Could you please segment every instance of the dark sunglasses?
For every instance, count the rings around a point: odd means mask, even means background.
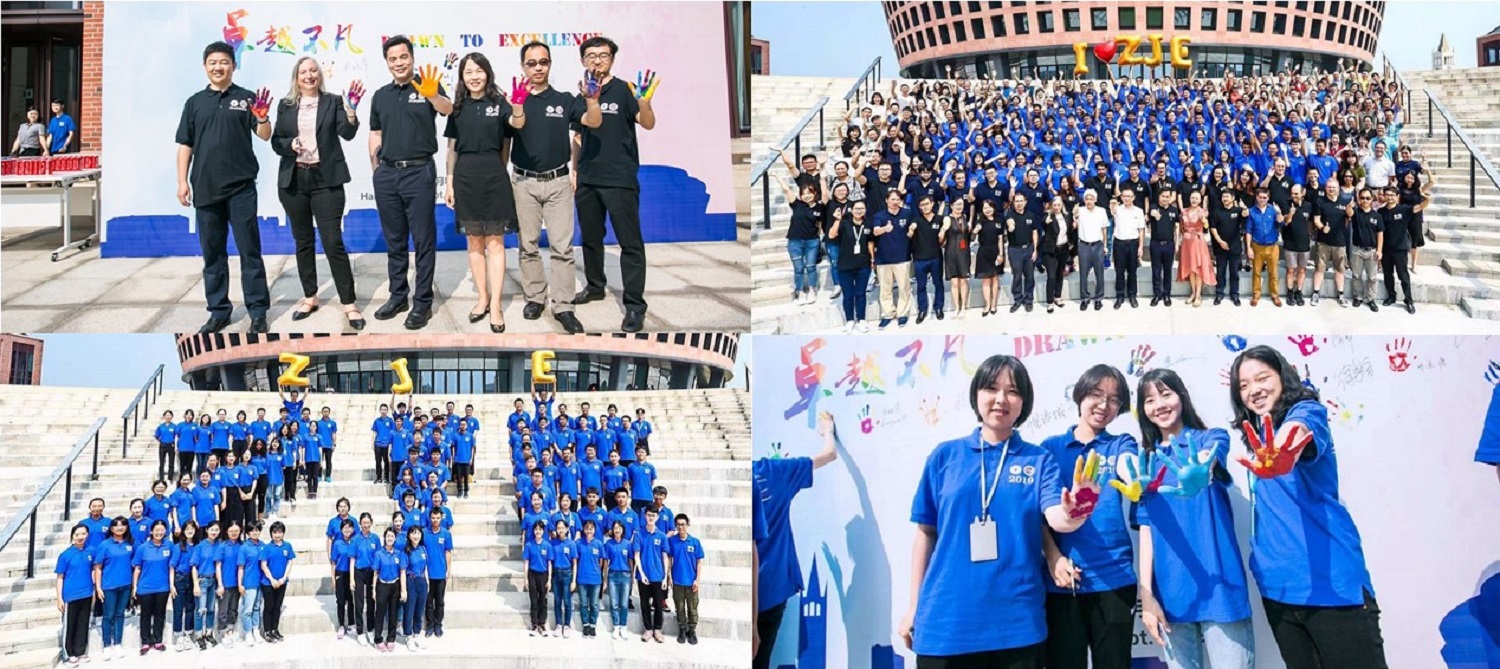
[[[539,60],[529,60],[524,62],[525,67],[530,68],[539,66],[547,67],[551,65],[551,59],[541,59]]]

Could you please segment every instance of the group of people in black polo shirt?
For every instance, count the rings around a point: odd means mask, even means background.
[[[504,332],[505,234],[518,232],[525,319],[537,320],[548,308],[566,333],[584,332],[573,306],[605,298],[604,247],[607,215],[620,248],[625,332],[637,332],[645,325],[645,252],[640,228],[637,125],[650,131],[656,124],[650,101],[659,80],[648,72],[633,85],[610,74],[619,45],[602,35],[583,41],[579,52],[586,73],[576,95],[550,87],[551,49],[536,41],[521,47],[522,77],[513,78],[509,95],[502,94],[488,58],[474,51],[457,62],[461,92],[450,99],[433,64],[418,68],[412,42],[400,35],[388,38],[381,47],[392,82],[372,91],[368,124],[373,190],[386,246],[390,297],[373,315],[383,321],[409,311],[403,325],[412,331],[425,327],[432,316],[437,237],[436,117],[446,115],[447,179],[441,196],[454,211],[455,230],[467,238],[467,254],[477,299],[467,318],[472,324],[486,319],[492,333]],[[291,320],[303,320],[319,309],[315,240],[320,237],[348,327],[361,331],[367,323],[358,306],[353,273],[342,235],[346,185],[351,179],[340,140],[351,141],[361,125],[356,112],[366,90],[357,80],[342,95],[328,92],[318,60],[304,55],[294,63],[292,89],[274,107],[269,89],[254,93],[233,83],[235,49],[218,41],[203,50],[209,85],[187,99],[176,135],[179,202],[195,208],[209,318],[199,332],[218,332],[231,323],[227,245],[232,230],[240,257],[242,290],[252,332],[266,332],[270,299],[257,219],[256,162],[251,135],[268,141],[280,160],[276,184],[293,235],[303,299],[292,309]],[[586,287],[574,293],[573,225],[575,207],[582,232]],[[551,249],[551,279],[547,280],[539,250],[544,225]],[[415,282],[407,281],[412,251],[415,255]]]

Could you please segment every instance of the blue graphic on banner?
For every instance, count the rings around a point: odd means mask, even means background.
[[[826,587],[821,589],[816,556],[811,565],[807,589],[803,592],[800,603],[798,668],[803,669],[826,669],[827,643],[827,596]]]
[[[643,165],[638,173],[641,186],[640,209],[642,236],[647,243],[735,241],[737,232],[734,213],[707,213],[709,196],[704,182],[673,166]],[[184,214],[118,216],[108,220],[108,238],[101,246],[101,257],[149,257],[202,255],[196,233],[188,233],[191,210],[183,209]],[[374,208],[349,209],[345,217],[343,227],[346,249],[351,253],[384,253],[386,247],[377,212]],[[280,218],[263,216],[259,218],[262,255],[288,255],[294,253],[295,246],[289,225],[281,225]],[[461,250],[466,248],[467,240],[454,229],[453,210],[440,202],[435,208],[438,250]],[[612,226],[606,234],[605,244],[614,245],[616,241]],[[506,235],[506,246],[513,249],[517,244],[517,235]],[[582,244],[582,236],[575,219],[574,245]],[[229,254],[237,254],[237,247],[231,239]],[[275,197],[274,193],[260,192],[259,198]],[[547,246],[547,237],[544,231],[542,245]],[[320,239],[317,250],[323,252]]]
[[[1475,596],[1461,603],[1450,611],[1439,624],[1439,629],[1444,641],[1441,654],[1447,669],[1489,669],[1500,666],[1500,563],[1496,563],[1488,571],[1492,573],[1483,582]]]

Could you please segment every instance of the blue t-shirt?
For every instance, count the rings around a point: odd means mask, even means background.
[[[189,422],[177,423],[176,433],[177,441],[177,447],[180,453],[197,453],[197,436],[198,428],[196,424]]]
[[[554,570],[572,570],[577,556],[575,542],[571,539],[565,539],[552,542],[552,549],[551,562]]]
[[[1279,223],[1275,207],[1268,203],[1264,211],[1255,206],[1250,207],[1247,227],[1253,242],[1259,245],[1268,246],[1277,244],[1279,237]]]
[[[447,562],[448,554],[454,549],[453,540],[450,532],[446,529],[441,529],[437,532],[432,531],[430,525],[423,529],[423,545],[426,551],[428,560],[428,576],[433,579],[446,579],[448,575],[448,566]]]
[[[765,517],[765,538],[758,541],[756,547],[759,559],[758,601],[762,612],[782,604],[792,596],[802,591],[804,583],[790,527],[790,506],[795,494],[813,485],[812,459],[804,457],[792,458],[764,458],[754,461],[752,468],[753,495],[759,498]]]
[[[552,547],[550,543],[544,540],[538,543],[534,538],[525,544],[523,551],[523,558],[529,571],[541,573],[547,572],[551,563],[552,553]]]
[[[177,544],[163,540],[160,546],[147,541],[135,547],[135,555],[130,556],[130,567],[138,567],[142,575],[135,583],[135,594],[153,594],[170,591],[172,583],[172,562],[177,561]]]
[[[525,423],[530,423],[530,415],[523,410],[517,410],[507,416],[507,426],[509,431],[516,432],[520,424]]]
[[[261,567],[261,555],[266,545],[259,541],[245,541],[238,553],[238,565],[244,568],[243,585],[246,589],[257,589],[261,586],[263,579]]]
[[[596,538],[590,542],[580,538],[574,544],[577,558],[576,579],[579,585],[602,585],[602,574],[601,565],[605,555],[604,545]]]
[[[391,445],[395,429],[394,420],[388,416],[374,418],[371,429],[374,433],[374,444],[378,447],[387,447]]]
[[[79,522],[89,528],[89,534],[85,548],[91,550],[104,541],[108,535],[108,529],[112,519],[106,516],[95,519],[88,515]]]
[[[1487,412],[1478,448],[1475,455],[1475,461],[1495,465],[1500,465],[1500,385],[1497,385],[1492,393],[1491,399]]]
[[[127,519],[132,536],[132,541],[137,545],[146,541],[149,537],[150,528],[154,521],[150,518],[144,516],[138,519],[132,518]]]
[[[1229,491],[1233,484],[1227,476],[1215,476],[1209,486],[1198,494],[1188,498],[1170,494],[1145,493],[1136,507],[1139,526],[1150,528],[1153,548],[1154,593],[1170,623],[1232,622],[1246,619],[1251,615],[1246,577],[1235,531]],[[1213,469],[1226,472],[1230,435],[1223,429],[1200,430],[1185,428],[1179,438],[1189,443],[1194,459],[1206,450],[1212,454]],[[1176,475],[1169,466],[1163,481],[1164,486],[1178,486]],[[1175,455],[1179,447],[1171,445],[1160,448],[1159,453]]]
[[[407,565],[407,554],[400,550],[388,550],[383,546],[378,550],[374,551],[371,561],[377,580],[384,582],[389,582],[397,580]]]
[[[453,446],[454,452],[453,456],[454,462],[466,464],[472,463],[474,459],[475,436],[471,433],[460,433],[454,439]]]
[[[316,421],[318,425],[318,434],[320,447],[331,449],[335,448],[335,437],[338,430],[338,424],[333,418],[321,418]]]
[[[334,515],[328,522],[325,529],[325,537],[329,539],[338,539],[342,537],[341,528],[344,521],[347,520],[354,522],[356,529],[358,526],[358,522],[356,518],[351,515]]]
[[[194,557],[196,550],[196,544],[191,545],[177,545],[178,552],[173,562],[174,572],[184,574],[190,574],[191,570],[194,565]]]
[[[665,562],[664,558],[668,553],[667,536],[653,529],[649,532],[643,531],[635,537],[635,552],[638,558],[638,572],[643,575],[648,582],[659,582],[664,580],[666,575]]]
[[[220,570],[221,584],[226,588],[239,587],[238,569],[242,542],[226,541],[219,542],[214,558]]]
[[[102,567],[101,580],[102,589],[107,590],[130,585],[133,574],[132,569],[132,561],[135,546],[133,542],[125,542],[108,539],[94,548],[96,562]]]
[[[303,450],[303,461],[307,463],[321,462],[321,437],[318,435],[301,434],[299,438],[300,445]]]
[[[602,476],[604,487],[600,492],[607,497],[611,497],[616,490],[625,487],[630,475],[629,469],[625,466],[605,465],[602,470]]]
[[[231,439],[235,441],[247,441],[251,433],[251,427],[249,423],[237,421],[229,426]]]
[[[167,523],[170,529],[171,514],[173,503],[171,497],[165,496],[159,498],[154,495],[144,500],[144,513],[145,517],[154,521],[159,520]]]
[[[629,467],[631,494],[632,499],[638,501],[653,501],[652,489],[657,476],[654,465],[648,463],[635,463]]]
[[[366,534],[356,532],[352,540],[354,544],[356,561],[355,569],[368,569],[372,568],[373,553],[382,548],[381,544],[382,538],[373,532]]]
[[[214,577],[217,554],[221,542],[216,542],[205,540],[195,546],[190,560],[193,567],[197,569],[199,577]]]
[[[580,483],[581,491],[585,493],[591,488],[603,494],[604,490],[602,487],[602,475],[604,463],[596,458],[592,461],[586,460],[579,463],[580,479]]]
[[[565,463],[557,465],[556,485],[559,493],[567,493],[575,501],[580,499],[581,491],[582,468],[576,461],[570,464]]]
[[[1048,450],[1026,442],[1019,432],[1012,433],[1008,449],[993,443],[982,449],[978,427],[970,435],[939,444],[928,456],[913,501],[911,519],[914,523],[936,527],[936,541],[920,591],[915,620],[914,650],[921,655],[953,655],[1024,647],[1039,643],[1046,638],[1041,533],[1046,509],[1060,503],[1060,467]],[[1002,477],[988,510],[997,533],[997,559],[974,563],[970,557],[970,527],[981,513],[980,470],[983,456],[990,487],[998,474]]]
[[[340,535],[332,544],[330,552],[330,560],[334,566],[335,572],[346,573],[350,570],[350,561],[355,557],[357,550],[356,546],[350,540],[346,540]]]
[[[596,533],[596,536],[604,536],[607,526],[607,513],[605,509],[601,508],[597,508],[590,510],[586,505],[577,511],[580,532],[584,524],[589,521],[593,521]]]
[[[177,526],[173,529],[178,529],[192,518],[194,500],[192,489],[185,489],[178,487],[168,497],[168,501],[176,514]]]
[[[218,512],[218,506],[221,500],[221,495],[219,489],[212,486],[199,486],[193,489],[193,519],[201,527],[205,527],[210,523],[217,520]]]
[[[262,547],[260,557],[272,579],[282,579],[286,577],[288,564],[297,556],[291,544],[285,541],[279,545],[273,542]]]
[[[1131,538],[1124,514],[1124,496],[1113,487],[1106,485],[1101,488],[1097,505],[1092,515],[1077,531],[1070,533],[1052,533],[1059,551],[1071,560],[1084,575],[1076,590],[1081,593],[1093,593],[1119,589],[1136,583]],[[1109,471],[1115,471],[1120,455],[1127,453],[1139,455],[1139,447],[1134,437],[1127,434],[1112,434],[1106,431],[1087,444],[1078,443],[1074,436],[1075,425],[1062,434],[1044,440],[1040,446],[1050,452],[1061,471],[1072,471],[1077,458],[1086,457],[1090,451],[1098,452]],[[1067,594],[1072,590],[1060,588],[1044,572],[1043,581],[1049,593]]]
[[[911,259],[908,231],[913,224],[911,210],[903,209],[892,215],[888,209],[882,208],[874,216],[872,228],[879,228],[891,223],[893,227],[890,231],[872,238],[875,242],[875,263],[879,265],[903,263]]]
[[[628,539],[617,541],[611,537],[603,543],[605,556],[608,561],[609,572],[621,572],[628,573],[632,572],[631,562],[635,553],[633,543]]]
[[[159,443],[170,444],[176,441],[177,425],[169,421],[159,424],[154,433],[156,439]]]
[[[622,463],[629,464],[635,461],[636,457],[635,451],[636,445],[636,439],[634,433],[626,429],[616,430],[616,438],[618,445],[617,449],[620,454],[620,459]]]
[[[1290,473],[1271,479],[1251,478],[1252,524],[1250,567],[1263,596],[1280,603],[1307,606],[1362,606],[1366,590],[1374,594],[1356,526],[1339,496],[1337,461],[1325,407],[1315,400],[1303,400],[1289,410],[1282,423],[1295,421],[1307,426],[1314,439]],[[1285,565],[1300,565],[1298,569],[1288,569]]]
[[[230,423],[226,420],[218,420],[211,424],[211,449],[228,450],[230,443]]]
[[[429,555],[425,544],[414,549],[409,549],[402,551],[406,557],[406,564],[405,569],[409,577],[416,577],[427,578],[429,575]]]
[[[291,460],[284,451],[282,452],[268,452],[266,458],[266,473],[268,485],[283,485],[285,481],[284,469],[287,463]]]
[[[51,137],[50,152],[54,154],[63,152],[68,146],[68,134],[76,132],[77,127],[72,117],[64,113],[53,117],[48,123],[48,133]]]
[[[287,400],[283,400],[282,404],[287,409],[289,418],[292,420],[296,420],[301,416],[301,412],[305,403],[305,400],[299,400],[293,401]]]
[[[622,524],[624,531],[624,540],[633,541],[638,529],[643,529],[643,520],[634,511],[627,507],[622,510],[618,508],[611,509],[606,516],[606,524],[611,529],[616,521]],[[764,567],[761,572],[764,574]]]
[[[271,422],[261,419],[259,419],[250,423],[250,433],[253,439],[268,440],[271,432]]]
[[[699,570],[699,563],[704,557],[703,547],[697,537],[690,536],[686,539],[682,539],[674,532],[668,539],[668,551],[671,558],[671,569],[672,581],[674,585],[691,586],[696,583]]]
[[[63,576],[63,600],[69,602],[91,597],[94,592],[92,573],[94,562],[93,553],[86,548],[81,549],[71,545],[57,557],[55,573]]]

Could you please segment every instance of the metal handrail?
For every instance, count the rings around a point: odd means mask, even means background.
[[[1412,90],[1400,72],[1389,60],[1388,56],[1384,53],[1382,53],[1383,68],[1387,76],[1394,75],[1398,83],[1401,93],[1404,94],[1406,103],[1402,110],[1401,121],[1405,124],[1411,122],[1412,106]]]
[[[816,115],[819,125],[818,150],[824,148],[822,144],[826,136],[824,124],[824,108],[829,102],[827,95],[819,98],[785,136],[772,146],[769,152],[752,166],[750,185],[761,182],[763,198],[762,229],[770,229],[770,190],[769,179],[765,178],[766,174],[777,159],[780,150],[793,146],[795,155],[800,158],[802,154],[801,134]]]
[[[4,549],[19,531],[23,523],[29,523],[26,577],[31,579],[35,573],[36,537],[36,515],[41,504],[54,489],[60,479],[65,480],[62,520],[66,521],[71,519],[71,497],[73,489],[73,470],[76,460],[91,441],[93,445],[93,461],[90,480],[97,480],[99,459],[99,432],[106,423],[106,418],[102,416],[97,418],[85,434],[77,442],[63,461],[39,487],[36,493],[22,506],[20,511],[0,532],[0,550]]]
[[[846,111],[852,107],[853,100],[857,93],[863,92],[864,97],[869,97],[879,85],[882,57],[877,56],[859,77],[849,91],[845,94],[844,99],[846,103]]]
[[[1470,153],[1469,178],[1470,209],[1476,207],[1478,170],[1482,172],[1500,190],[1500,173],[1490,161],[1487,155],[1481,152],[1463,129],[1454,116],[1436,97],[1430,89],[1423,88],[1428,100],[1428,121],[1427,138],[1433,136],[1433,109],[1441,114],[1447,125],[1447,165],[1450,169],[1453,165],[1453,139],[1456,134],[1463,147]]]
[[[160,395],[162,389],[164,365],[158,365],[137,394],[122,413],[122,457],[128,457],[128,447],[130,438],[138,433],[141,412],[149,410],[150,406]]]

